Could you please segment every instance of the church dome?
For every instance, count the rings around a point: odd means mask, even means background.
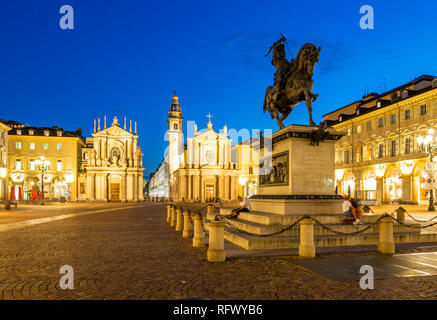
[[[172,98],[172,103],[170,109],[170,111],[181,112],[181,109],[179,103],[178,98],[175,94]]]

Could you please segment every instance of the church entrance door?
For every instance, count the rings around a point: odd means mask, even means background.
[[[215,197],[215,194],[214,189],[215,189],[214,185],[208,185],[210,184],[206,185],[206,200],[209,200]]]
[[[118,183],[111,183],[111,201],[120,201],[120,184]]]

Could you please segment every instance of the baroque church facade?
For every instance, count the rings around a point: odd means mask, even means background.
[[[193,136],[184,140],[182,112],[177,95],[173,96],[168,119],[168,152],[164,160],[168,166],[160,166],[168,171],[168,197],[174,201],[197,202],[203,202],[215,199],[222,201],[235,201],[238,196],[238,183],[239,171],[236,164],[231,161],[231,141],[228,137],[226,125],[220,132],[214,132],[210,114],[206,130],[198,131],[195,124]],[[160,176],[159,171],[154,176]],[[154,177],[150,180],[153,185]]]
[[[129,132],[126,127],[126,117],[124,120],[124,128],[120,127],[117,117],[114,118],[111,126],[106,127],[106,116],[105,116],[103,129],[100,128],[100,119],[98,119],[97,129],[95,119],[94,122],[94,131],[91,138],[86,138],[86,146],[82,148],[82,163],[81,172],[79,176],[79,200],[96,201],[143,201],[143,173],[142,158],[143,154],[138,144],[137,126],[136,121],[134,132],[132,132],[132,121],[130,121]]]

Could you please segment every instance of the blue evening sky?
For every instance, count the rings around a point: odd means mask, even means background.
[[[143,150],[146,173],[153,172],[162,159],[166,144],[164,138],[167,114],[174,88],[180,98],[184,119],[196,121],[201,129],[207,125],[206,113],[211,112],[215,130],[226,124],[229,128],[277,129],[275,121],[262,111],[265,88],[272,83],[274,68],[264,56],[271,44],[280,37],[281,31],[288,38],[289,50],[294,56],[306,41],[322,47],[319,63],[315,67],[314,92],[321,95],[314,105],[314,120],[319,123],[323,114],[361,98],[365,91],[380,92],[402,84],[424,74],[437,75],[435,32],[437,28],[437,3],[433,1],[321,1],[259,1],[255,0],[245,1],[161,1],[57,0],[28,1],[2,1],[0,13],[0,107],[0,117],[40,126],[57,125],[67,130],[83,129],[84,135],[91,135],[94,119],[106,115],[110,120],[115,115],[138,121],[140,144]],[[61,30],[59,26],[59,8],[66,3],[74,8],[75,30]],[[360,6],[371,4],[375,11],[375,30],[360,30]],[[299,104],[285,122],[307,124],[306,106]]]

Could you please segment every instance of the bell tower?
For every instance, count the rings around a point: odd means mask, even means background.
[[[168,124],[168,162],[169,176],[176,170],[180,167],[184,165],[184,138],[182,129],[183,127],[183,120],[181,108],[179,104],[178,98],[176,95],[175,91],[172,98],[172,102],[169,113],[168,111],[169,116],[167,120]]]

